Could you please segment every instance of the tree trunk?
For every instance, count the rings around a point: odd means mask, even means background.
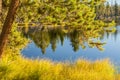
[[[19,5],[19,0],[11,0],[11,2],[7,16],[4,23],[0,37],[0,56],[1,58],[6,44],[7,42],[8,36],[11,30],[14,19],[17,9]]]
[[[2,12],[2,0],[0,0],[0,16]]]
[[[0,22],[2,19],[2,0],[0,0]],[[0,27],[1,27],[1,26],[0,25]]]

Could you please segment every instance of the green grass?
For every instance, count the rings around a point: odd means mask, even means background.
[[[15,60],[8,60],[8,58],[3,58],[0,62],[0,80],[116,80],[115,77],[120,75],[115,75],[115,71],[114,67],[110,62],[108,59],[104,60],[100,60],[93,62],[82,59],[83,60],[77,60],[77,61],[73,63],[67,62],[53,62],[49,60],[34,60],[26,59],[19,57]],[[117,80],[119,80],[118,78]]]

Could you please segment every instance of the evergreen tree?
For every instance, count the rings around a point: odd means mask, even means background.
[[[116,20],[119,12],[118,11],[118,5],[116,1],[116,0],[115,1],[115,10],[114,8],[115,14],[114,15]]]
[[[0,0],[0,15],[2,12],[2,0]]]
[[[103,3],[104,0],[20,0],[22,2],[19,4],[19,0],[14,0],[10,0],[11,2],[11,3],[6,20],[4,24],[0,38],[0,54],[2,54],[3,50],[8,38],[8,34],[10,33],[12,27],[12,23],[15,22],[16,24],[19,23],[24,23],[25,25],[23,26],[28,27],[29,27],[28,23],[39,23],[40,25],[41,26],[45,28],[49,26],[55,27],[54,28],[59,26],[63,28],[64,29],[63,31],[67,33],[67,32],[71,31],[68,29],[72,29],[71,30],[75,28],[81,31],[84,31],[85,36],[86,34],[87,40],[92,37],[96,38],[99,36],[99,32],[103,30],[104,30],[104,26],[106,27],[110,25],[104,23],[103,21],[95,20],[94,20],[96,16],[95,13],[95,6],[99,5],[99,4]],[[41,47],[43,47],[43,53],[45,50],[45,48],[49,45],[44,42],[44,38],[41,42]],[[14,16],[15,18],[16,11],[18,11],[15,20],[14,22]],[[6,0],[6,1],[8,1],[7,7],[8,5],[9,7],[9,0]],[[68,28],[66,31],[65,27],[69,27]],[[103,13],[102,9],[101,12],[102,13]],[[48,42],[49,44],[49,39]],[[16,9],[18,8],[18,10]],[[46,39],[48,39],[47,37]],[[18,7],[19,6],[19,9]]]
[[[1,57],[6,44],[8,39],[8,36],[12,28],[12,26],[15,16],[19,3],[19,0],[12,0],[11,3],[7,16],[4,24],[2,30],[0,37],[0,57]]]
[[[111,13],[110,12],[110,7],[109,2],[107,2],[106,9],[106,17],[108,18],[109,17]]]

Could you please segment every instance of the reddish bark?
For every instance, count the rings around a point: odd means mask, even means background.
[[[7,16],[4,23],[0,37],[0,58],[2,56],[5,46],[7,42],[8,36],[11,30],[13,22],[14,22],[15,15],[18,7],[19,5],[19,0],[11,0],[11,2]]]
[[[2,11],[2,0],[0,0],[0,15]]]

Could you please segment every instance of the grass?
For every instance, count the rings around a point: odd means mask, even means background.
[[[82,60],[80,59],[73,63],[67,62],[55,62],[48,60],[43,60],[45,59],[39,60],[32,60],[19,57],[15,60],[8,60],[8,58],[3,58],[0,62],[0,80],[120,80],[119,75],[117,75],[115,74],[115,70],[113,65],[112,65],[108,59],[104,60],[100,60],[93,62],[82,59]],[[117,76],[117,78],[115,77]]]

